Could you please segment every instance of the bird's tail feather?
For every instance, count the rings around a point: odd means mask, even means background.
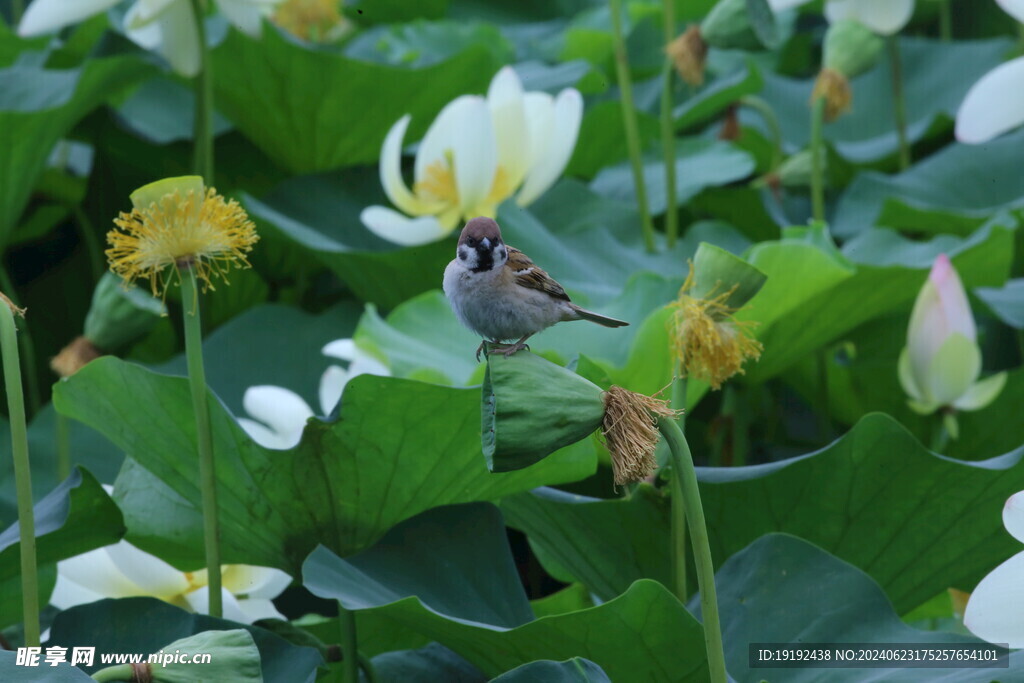
[[[573,305],[574,310],[580,319],[588,320],[606,327],[613,328],[630,325],[627,322],[601,315]]]

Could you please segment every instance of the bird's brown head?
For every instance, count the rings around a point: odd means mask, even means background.
[[[485,217],[477,217],[470,220],[462,230],[457,248],[457,258],[469,269],[474,272],[482,272],[489,271],[504,265],[508,258],[507,249],[502,240],[500,228],[493,219]]]

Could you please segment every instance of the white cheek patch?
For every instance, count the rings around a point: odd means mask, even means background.
[[[493,256],[495,263],[504,263],[507,259],[507,251],[504,246],[500,246],[494,249]]]
[[[457,250],[458,258],[464,263],[467,268],[472,269],[477,267],[478,261],[478,255],[476,251],[464,245],[460,245]]]

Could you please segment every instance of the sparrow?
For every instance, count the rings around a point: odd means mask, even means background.
[[[588,320],[606,327],[622,327],[629,323],[588,311],[572,303],[562,286],[532,262],[526,254],[503,242],[499,225],[488,217],[475,217],[465,225],[457,245],[456,256],[446,268],[443,280],[443,289],[459,322],[484,338],[476,352],[477,360],[486,344],[491,343],[491,352],[499,352],[508,357],[527,346],[526,339],[561,321]],[[517,340],[509,345],[502,342]]]

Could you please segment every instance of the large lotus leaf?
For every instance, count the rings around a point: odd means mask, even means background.
[[[34,506],[37,560],[41,564],[50,563],[119,541],[125,531],[121,512],[92,475],[86,470],[77,467],[69,477]],[[0,582],[20,573],[19,526],[16,522],[0,533]]]
[[[883,587],[899,613],[905,613],[951,586],[969,590],[985,574],[1020,548],[1001,526],[1001,512],[1007,497],[1024,488],[1023,449],[979,463],[965,463],[931,453],[890,417],[874,414],[864,418],[848,433],[821,451],[784,461],[748,467],[697,468],[712,550],[717,566],[762,534],[778,531],[800,536],[867,572]],[[525,531],[542,557],[548,556],[606,600],[625,591],[632,581],[644,577],[662,580],[668,576],[669,517],[668,500],[644,484],[627,499],[602,501],[546,490],[505,499],[501,504],[510,524]],[[964,552],[963,539],[970,539],[970,552]]]
[[[56,574],[54,564],[58,561],[120,540],[126,530],[121,512],[96,480],[87,470],[76,468],[67,479],[34,505],[36,548],[39,580],[40,604],[46,605],[53,587]],[[20,529],[16,520],[0,534],[0,628],[21,620],[20,549]]]
[[[298,447],[287,451],[265,449],[252,441],[213,395],[210,407],[217,472],[221,532],[225,561],[277,567],[293,572],[317,541],[348,555],[375,542],[389,527],[423,509],[447,503],[496,498],[540,485],[577,480],[594,472],[593,453],[567,450],[527,470],[500,476],[488,473],[479,449],[479,391],[454,389],[393,378],[361,376],[347,384],[338,421],[329,423],[311,420]],[[187,379],[160,375],[110,356],[92,362],[54,390],[57,410],[100,431],[197,510],[200,498],[196,474],[194,422]],[[196,538],[192,556],[167,558],[180,565],[201,565],[201,545]]]
[[[598,664],[579,656],[563,662],[558,662],[547,660],[541,660],[520,666],[494,679],[494,683],[610,683],[611,680]]]
[[[0,186],[0,246],[9,239],[9,233],[27,204],[32,189],[57,141],[68,133],[76,123],[94,108],[152,72],[152,68],[135,57],[123,56],[89,60],[82,68],[63,70],[50,70],[34,65],[16,65],[0,70],[0,176],[4,179]]]
[[[1001,288],[978,288],[974,292],[1004,323],[1019,330],[1024,328],[1024,279],[1015,279],[1007,281]]]
[[[372,664],[378,681],[400,681],[404,683],[434,683],[438,681],[449,683],[487,683],[488,679],[475,667],[451,650],[436,643],[431,643],[417,650],[403,650],[387,652],[373,657]],[[362,632],[358,631],[360,638],[360,651],[363,652]],[[335,668],[341,668],[339,663]]]
[[[502,36],[497,27],[486,23],[462,21],[418,21],[397,25],[380,26],[358,33],[345,47],[344,52],[347,57],[372,62],[404,67],[420,68],[433,65],[454,57],[465,50],[475,47],[481,47],[490,51],[497,63],[505,63],[511,60],[513,53],[512,45]]]
[[[890,647],[897,643],[978,645],[984,641],[960,634],[913,629],[902,622],[878,584],[860,570],[804,540],[783,534],[770,534],[756,540],[728,560],[715,574],[727,667],[734,679],[746,683],[775,680],[791,683],[859,683],[868,679],[897,683],[914,683],[921,681],[956,683],[989,683],[994,680],[1018,680],[1024,672],[1024,655],[1018,652],[1010,655],[1010,668],[873,668],[806,667],[750,668],[749,643],[874,643]],[[699,611],[700,605],[695,601],[690,606]]]
[[[755,165],[753,158],[745,151],[728,142],[698,138],[684,138],[676,141],[676,179],[675,186],[678,205],[682,206],[704,189],[728,184],[746,178],[754,171]],[[597,193],[623,201],[636,201],[631,167],[628,162],[603,169],[591,183],[590,188]],[[656,216],[665,213],[667,203],[664,157],[651,153],[643,158],[643,174],[647,192],[647,201],[651,214]]]
[[[894,176],[869,171],[858,175],[838,202],[833,221],[833,231],[844,239],[858,234],[874,224],[926,234],[940,232],[968,233],[1002,208],[1020,208],[1024,194],[1024,178],[1019,171],[1020,157],[1015,153],[1024,143],[1024,129],[980,145],[953,144],[916,164],[906,171]]]
[[[490,50],[476,45],[443,62],[419,69],[395,67],[352,59],[330,51],[309,49],[269,26],[259,41],[234,30],[211,54],[218,108],[249,138],[275,161],[294,173],[307,173],[378,161],[381,145],[389,128],[404,115],[412,114],[407,140],[419,139],[444,105],[456,96],[468,92],[483,92],[499,64]]]
[[[759,69],[750,61],[742,68],[713,80],[680,104],[672,113],[676,129],[692,128],[707,121],[738,101],[742,97],[759,93],[763,86],[763,81]]]
[[[105,666],[100,660],[101,655],[116,653],[156,653],[176,640],[206,631],[244,628],[252,636],[260,655],[263,680],[269,683],[311,683],[315,680],[317,667],[323,662],[320,654],[314,648],[295,646],[274,633],[258,627],[188,612],[154,598],[137,597],[114,600],[108,599],[62,611],[54,620],[47,646],[65,646],[70,654],[72,647],[96,647],[93,667],[82,667],[91,674]]]
[[[35,683],[40,680],[41,667],[31,667],[17,663],[18,653],[8,650],[0,650],[0,678],[9,683]],[[94,680],[81,669],[66,662],[53,667],[44,663],[44,653],[39,658],[40,666],[45,666],[46,682],[51,683],[89,683]]]
[[[533,660],[584,657],[600,665],[612,680],[675,681],[698,681],[707,679],[702,627],[662,585],[651,581],[637,581],[625,594],[598,607],[534,620],[512,563],[500,515],[489,506],[478,504],[435,508],[398,525],[374,547],[357,556],[342,560],[322,546],[312,553],[303,566],[304,585],[316,595],[336,600],[360,614],[366,611],[414,629],[448,647],[492,677]]]
[[[1003,284],[1010,268],[1015,221],[1007,216],[998,217],[966,239],[944,235],[927,242],[912,241],[888,230],[874,229],[845,244],[841,253],[830,244],[820,229],[786,231],[782,240],[756,244],[746,255],[747,260],[769,276],[766,285],[739,317],[757,321],[756,335],[765,347],[760,361],[747,367],[747,376],[753,381],[760,381],[776,375],[811,352],[865,322],[892,311],[909,310],[935,258],[941,253],[949,254],[962,279],[970,286]]]
[[[1011,44],[1003,38],[980,41],[941,42],[937,40],[905,37],[898,40],[905,83],[905,100],[907,112],[907,135],[912,142],[919,141],[936,128],[947,128],[970,86],[988,71],[1001,62]],[[851,81],[853,100],[851,111],[825,127],[825,137],[841,155],[853,161],[864,163],[875,161],[894,153],[897,148],[897,136],[894,125],[891,78],[888,60],[884,57],[871,71]],[[805,147],[809,140],[810,109],[808,103],[814,79],[797,80],[765,72],[762,96],[775,110],[787,145],[793,150]],[[755,113],[744,114],[744,119],[761,126]]]

